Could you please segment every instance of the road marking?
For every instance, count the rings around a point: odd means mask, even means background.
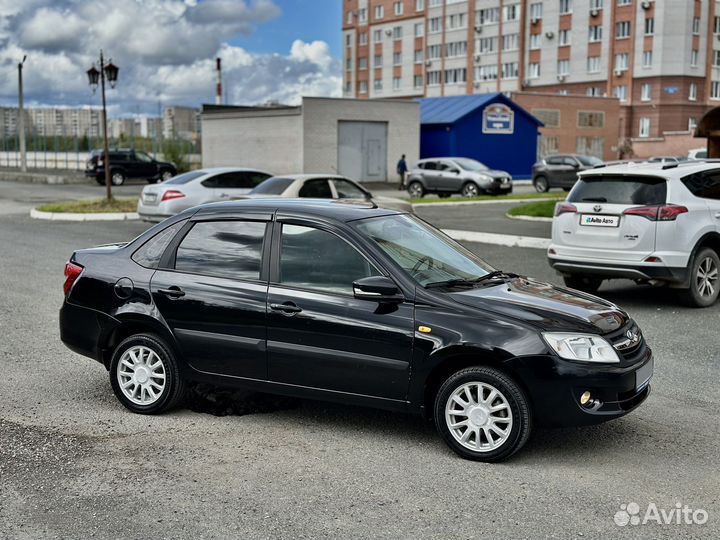
[[[443,229],[444,232],[454,239],[460,241],[481,243],[512,247],[516,247],[546,250],[550,246],[551,240],[547,238],[511,235],[461,230]]]
[[[139,220],[138,213],[59,213],[45,212],[32,208],[30,212],[30,217],[34,219],[61,221],[74,221],[78,222],[93,221],[116,221]]]

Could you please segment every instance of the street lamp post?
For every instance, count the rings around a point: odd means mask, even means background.
[[[103,159],[105,175],[106,195],[108,201],[112,201],[111,178],[107,124],[106,98],[105,91],[105,80],[107,80],[112,88],[114,88],[118,77],[119,68],[110,61],[106,64],[104,59],[103,52],[100,51],[99,70],[93,65],[87,72],[89,83],[94,92],[100,83],[102,103],[102,119],[104,146],[104,152]]]
[[[18,124],[17,122],[19,141],[20,158],[21,172],[27,172],[27,164],[26,147],[24,113],[23,74],[23,66],[27,57],[28,56],[24,55],[22,61],[18,63],[18,82],[19,86],[18,111]]]

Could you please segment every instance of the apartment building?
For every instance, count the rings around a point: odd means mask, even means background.
[[[197,140],[200,136],[200,110],[192,107],[174,106],[170,106],[163,109],[162,126],[163,137],[167,139],[174,139],[178,138],[190,140]]]
[[[25,126],[27,133],[42,136],[79,136],[98,137],[101,132],[100,122],[101,110],[92,108],[28,108],[24,110],[25,116]],[[17,137],[18,109],[13,107],[1,107],[0,112],[0,129],[3,137]]]
[[[496,92],[542,92],[618,98],[620,102],[619,137],[634,138],[660,137],[664,132],[691,130],[705,111],[720,104],[720,2],[713,0],[343,0],[344,96],[362,98],[413,98]]]

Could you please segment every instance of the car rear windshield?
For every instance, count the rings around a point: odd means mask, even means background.
[[[666,200],[667,188],[666,180],[658,177],[623,175],[585,176],[577,182],[567,201],[576,203],[589,202],[635,205],[653,205],[664,204]]]
[[[250,193],[253,194],[280,195],[287,189],[294,180],[291,178],[274,177],[266,180],[252,190]]]
[[[164,182],[165,185],[181,185],[186,184],[193,180],[208,173],[199,171],[192,171],[174,177]]]

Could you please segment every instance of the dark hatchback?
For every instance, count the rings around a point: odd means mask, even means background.
[[[533,426],[587,425],[619,417],[636,408],[649,395],[653,364],[652,354],[635,322],[616,306],[597,297],[496,270],[469,251],[417,217],[367,204],[303,200],[251,200],[199,206],[162,222],[128,243],[75,251],[66,266],[65,299],[60,314],[61,339],[70,349],[100,361],[109,371],[112,388],[123,405],[136,413],[158,413],[180,403],[188,380],[243,387],[267,392],[377,407],[431,416],[444,440],[462,457],[485,461],[504,460],[524,445]]]

